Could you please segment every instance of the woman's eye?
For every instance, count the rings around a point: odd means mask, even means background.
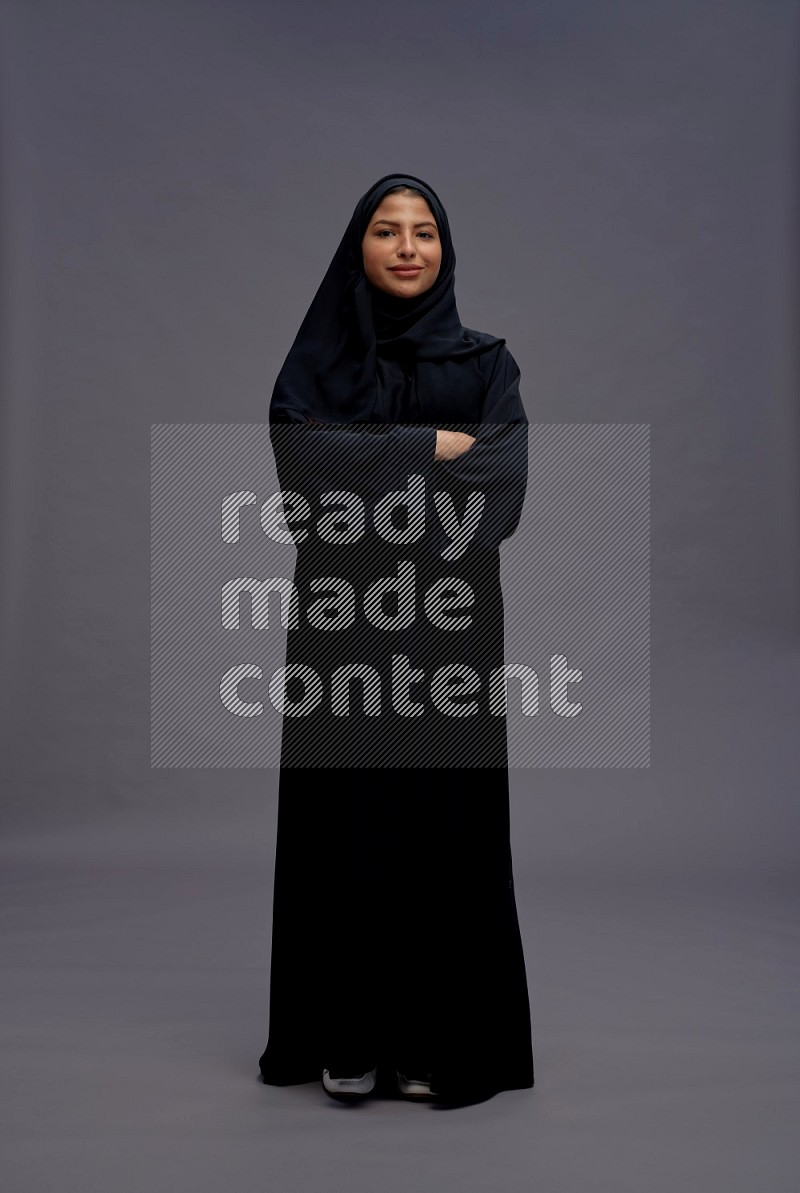
[[[382,229],[377,231],[377,235],[380,237],[385,237],[391,235],[392,233],[390,229]]]
[[[434,237],[432,233],[428,232],[421,232],[420,235],[426,237],[430,239],[434,239]]]

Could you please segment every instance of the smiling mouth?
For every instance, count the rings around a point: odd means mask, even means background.
[[[390,267],[390,271],[397,273],[414,274],[421,272],[422,267],[410,266],[408,267]]]

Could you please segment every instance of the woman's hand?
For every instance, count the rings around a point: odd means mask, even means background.
[[[442,430],[437,430],[434,461],[449,461],[457,458],[466,452],[475,443],[475,437],[462,432]]]

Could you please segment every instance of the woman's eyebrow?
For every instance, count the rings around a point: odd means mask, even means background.
[[[415,227],[419,227],[430,226],[435,228],[436,226],[435,221],[423,221],[412,225]],[[387,224],[393,226],[400,226],[399,222],[382,219],[375,221],[375,224]]]

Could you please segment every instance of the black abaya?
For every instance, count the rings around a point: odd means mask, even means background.
[[[503,664],[503,610],[498,552],[518,523],[526,482],[526,417],[518,389],[519,371],[503,340],[460,327],[452,294],[454,258],[447,234],[440,289],[427,299],[428,334],[422,337],[418,320],[385,330],[405,307],[370,294],[375,333],[356,357],[373,363],[357,375],[369,405],[339,407],[325,420],[324,394],[313,402],[302,376],[313,305],[279,379],[271,408],[273,443],[282,488],[302,495],[309,508],[295,570],[300,615],[288,634],[287,666],[314,668],[325,696],[303,715],[284,716],[272,930],[269,1039],[259,1063],[264,1082],[281,1084],[318,1080],[324,1067],[350,1072],[432,1072],[432,1088],[443,1101],[463,1101],[533,1084],[533,1057],[527,984],[512,875],[505,720],[490,700],[492,672]],[[399,604],[380,606],[394,628],[376,627],[361,602],[371,585],[402,567],[415,578],[412,616],[398,626]],[[424,531],[412,539],[407,524],[394,524],[404,542],[388,542],[375,521],[376,506],[387,494],[407,491],[423,492]],[[470,623],[460,628],[428,619],[423,594],[444,577],[468,586],[473,598],[456,612]],[[435,495],[447,494],[460,519],[472,492],[484,503],[467,547],[454,556]],[[345,579],[356,595],[349,621],[328,629],[304,614],[337,590],[331,581]],[[381,678],[377,713],[359,679],[349,684],[346,710],[334,700],[334,672],[349,663],[370,668]],[[450,463],[434,462],[435,428],[466,430],[477,439],[468,452]],[[364,533],[357,541],[338,542],[336,531],[350,524],[331,495],[357,493],[365,508]],[[477,681],[435,698],[431,678],[447,667],[468,668]],[[396,176],[388,177],[363,199],[351,222],[351,242]],[[396,703],[389,675],[398,656],[416,671],[405,702]],[[325,540],[312,529],[332,510],[343,515]],[[299,707],[309,687],[288,683],[285,696]],[[438,226],[446,233],[445,213],[427,187]],[[345,372],[341,353],[327,377]]]

